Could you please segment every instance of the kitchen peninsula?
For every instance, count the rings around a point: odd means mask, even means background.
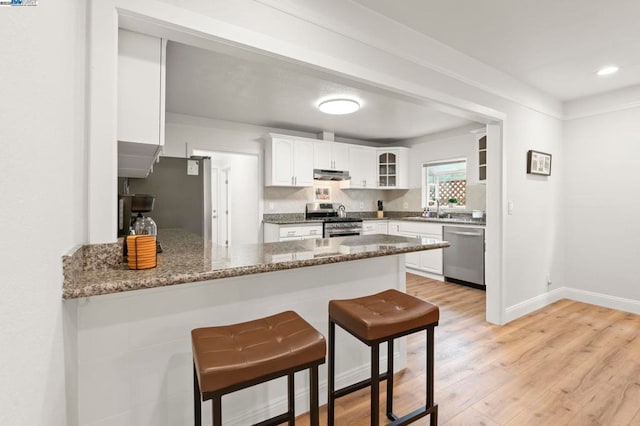
[[[180,230],[161,230],[159,237],[165,252],[159,256],[157,268],[143,271],[128,270],[124,264],[105,269],[79,271],[65,284],[64,295],[67,312],[75,320],[78,375],[79,425],[90,424],[100,418],[113,417],[116,425],[120,419],[142,418],[139,424],[154,423],[144,415],[154,412],[153,407],[166,406],[170,424],[190,424],[193,418],[190,330],[199,327],[235,323],[291,309],[296,311],[325,335],[327,331],[327,305],[329,300],[361,296],[390,288],[405,290],[404,253],[448,247],[448,242],[390,235],[376,235],[281,242],[231,247],[212,247],[194,235]],[[227,396],[223,401],[226,425],[255,423],[282,409],[286,403],[286,381],[276,381]],[[369,355],[368,349],[343,333],[338,333],[337,384],[341,386],[366,378]],[[296,394],[296,406],[300,413],[307,410],[307,376],[300,374],[296,388],[305,390]],[[405,345],[399,343],[395,355],[398,370],[405,365]],[[326,365],[320,369],[321,403],[326,401]],[[204,403],[203,420],[210,418],[210,406]]]

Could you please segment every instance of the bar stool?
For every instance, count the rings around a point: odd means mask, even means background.
[[[317,426],[319,422],[318,395],[318,365],[325,363],[326,345],[324,336],[292,310],[267,317],[247,322],[224,326],[200,328],[191,331],[192,339],[194,370],[194,396],[195,426],[201,426],[201,401],[212,400],[213,426],[222,426],[221,400],[223,395],[277,378],[287,376],[288,398],[288,412],[261,422],[260,425],[275,425],[287,421],[292,426],[295,422],[294,373],[309,368],[310,378],[310,416],[311,424]]]
[[[434,380],[434,329],[439,319],[439,310],[437,306],[396,290],[391,289],[376,294],[358,298],[343,300],[331,300],[329,305],[328,418],[328,426],[334,425],[335,399],[371,385],[371,425],[379,425],[379,381],[387,380],[386,415],[392,421],[391,425],[404,425],[430,414],[430,426],[437,425],[438,406],[433,402]],[[393,413],[393,340],[426,329],[426,405],[400,418]],[[336,324],[371,348],[371,378],[335,391],[335,328]],[[387,373],[379,374],[379,344],[387,341]]]

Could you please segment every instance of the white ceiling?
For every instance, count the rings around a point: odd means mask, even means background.
[[[167,48],[167,83],[166,110],[172,112],[276,128],[317,133],[323,131],[332,132],[339,137],[382,142],[391,142],[445,131],[470,125],[472,121],[437,110],[437,106],[419,104],[414,100],[339,77],[286,62],[240,50],[232,55],[202,49],[170,41]],[[316,107],[318,100],[331,95],[346,95],[360,100],[362,107],[357,113],[343,116],[332,116],[321,113]]]
[[[561,100],[569,100],[633,85],[640,84],[640,0],[541,0],[529,1],[507,0],[407,0],[399,1],[377,0],[352,0],[358,3],[517,78]],[[607,64],[617,64],[621,68],[617,74],[606,77],[597,77],[594,72]]]

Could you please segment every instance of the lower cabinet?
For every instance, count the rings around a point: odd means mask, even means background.
[[[399,235],[412,238],[423,237],[442,240],[442,225],[434,223],[425,223],[405,221],[391,221],[389,224],[389,234],[394,235]],[[442,249],[436,249],[424,251],[405,253],[405,263],[406,267],[438,275],[442,275],[443,271],[443,262]]]
[[[384,234],[388,234],[388,220],[368,220],[370,221],[365,220],[363,223],[363,228],[362,235]]]
[[[282,224],[264,223],[264,243],[273,242],[322,238],[323,234],[322,224]]]

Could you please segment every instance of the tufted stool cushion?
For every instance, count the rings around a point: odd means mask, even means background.
[[[326,346],[324,336],[292,310],[271,316],[247,322],[232,325],[192,329],[192,341],[195,367],[202,393],[215,392],[241,383],[250,382],[264,376],[295,367],[312,363],[325,358]]]
[[[327,412],[328,426],[333,426],[335,421],[335,400],[370,385],[370,425],[379,426],[380,381],[386,380],[386,416],[394,426],[410,424],[425,416],[430,415],[430,426],[437,426],[438,405],[434,403],[434,342],[435,328],[439,320],[439,308],[435,305],[394,289],[390,289],[379,293],[363,297],[343,300],[333,300],[329,302],[329,332],[328,395]],[[426,371],[425,405],[399,418],[393,411],[394,339],[422,331],[426,331]],[[371,373],[369,378],[339,389],[335,389],[336,324],[371,348]],[[387,342],[387,370],[384,374],[379,373],[380,351],[380,344]]]
[[[329,304],[329,315],[338,324],[364,340],[371,341],[383,339],[415,329],[424,327],[430,324],[437,323],[439,319],[439,310],[437,306],[396,290],[392,289],[364,297],[345,300],[332,300]]]

